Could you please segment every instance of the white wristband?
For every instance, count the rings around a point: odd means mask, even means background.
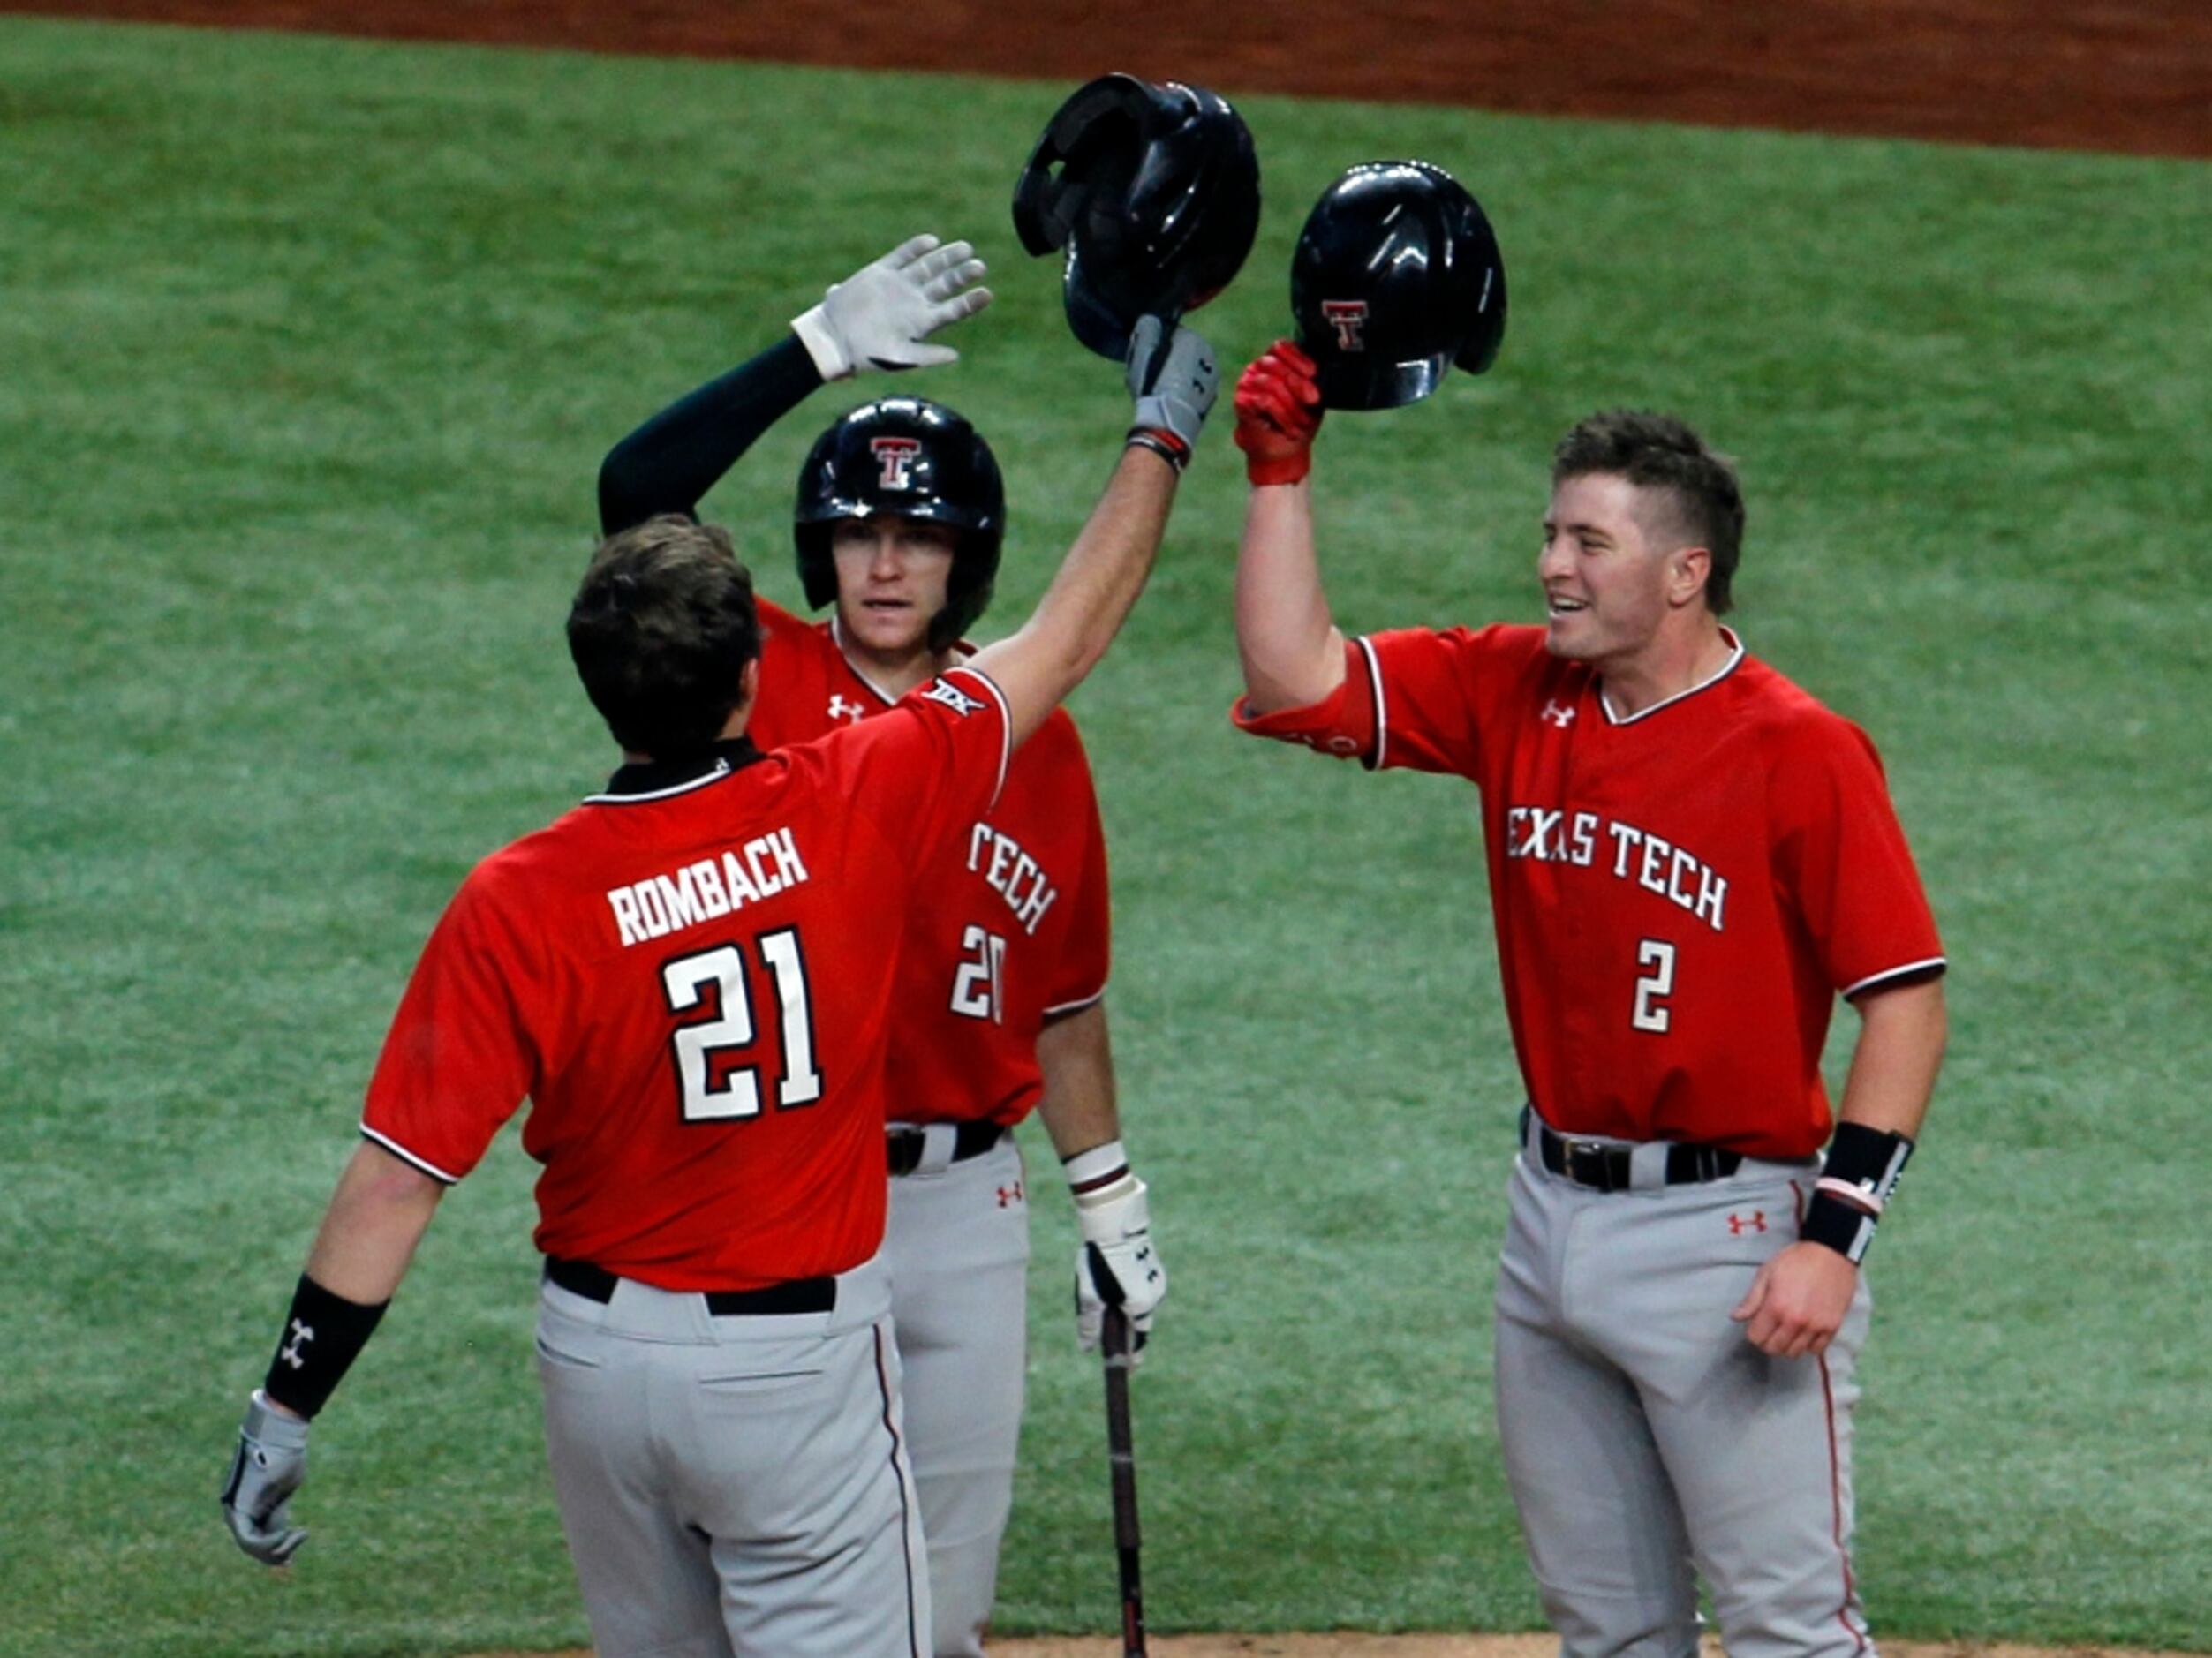
[[[1121,1141],[1115,1140],[1077,1154],[1065,1160],[1062,1168],[1078,1207],[1091,1207],[1125,1195],[1135,1180]]]

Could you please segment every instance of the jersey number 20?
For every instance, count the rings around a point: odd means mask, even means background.
[[[681,1088],[683,1120],[691,1122],[751,1119],[762,1112],[761,1065],[756,1063],[728,1066],[716,1085],[719,1059],[765,1042],[755,1018],[744,952],[739,945],[728,944],[665,963],[661,975],[670,1011],[679,1014],[699,1006],[706,986],[714,985],[720,993],[718,1016],[678,1027],[670,1041]],[[796,929],[787,928],[761,936],[755,942],[775,989],[778,1006],[774,1036],[779,1053],[774,1097],[778,1110],[806,1105],[821,1098],[824,1081],[815,1064],[810,991]]]

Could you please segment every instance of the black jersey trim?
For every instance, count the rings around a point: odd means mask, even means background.
[[[585,798],[585,804],[630,804],[665,799],[713,782],[766,757],[747,736],[718,741],[705,755],[681,760],[630,762],[615,770],[603,791]]]
[[[1840,991],[1841,998],[1848,999],[1893,981],[1915,977],[1930,978],[1941,976],[1947,971],[1947,957],[1936,956],[1885,969],[1861,980]]]
[[[842,659],[853,676],[887,707],[894,706],[899,699],[887,691],[869,676],[853,659],[846,645],[839,615],[833,614],[828,622],[829,633]]]
[[[1708,690],[1730,675],[1746,659],[1748,652],[1740,637],[1724,625],[1718,630],[1732,646],[1732,655],[1723,667],[1708,678],[1633,714],[1623,716],[1616,715],[1604,694],[1602,675],[1597,683],[1598,701],[1608,724],[1620,727],[1640,721],[1673,705]]]
[[[1370,675],[1374,704],[1376,736],[1372,757],[1367,764],[1370,770],[1384,770],[1387,728],[1383,678],[1380,672],[1378,657],[1368,637],[1363,636],[1355,640],[1365,658]]]

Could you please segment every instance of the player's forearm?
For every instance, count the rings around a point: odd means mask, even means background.
[[[1103,1000],[1046,1024],[1038,1034],[1036,1049],[1044,1087],[1037,1109],[1057,1154],[1064,1160],[1119,1139],[1121,1134],[1107,1021]]]
[[[1941,979],[1884,991],[1863,998],[1855,1005],[1862,1021],[1838,1112],[1840,1119],[1917,1139],[1931,1097],[1947,1040],[1947,1016]]]
[[[1102,658],[1149,577],[1174,496],[1179,473],[1168,461],[1140,445],[1126,448],[1105,492],[1031,616],[1015,634],[981,651],[972,664],[999,684],[1011,708],[1014,742],[1023,742]]]
[[[774,424],[825,382],[807,350],[796,336],[786,335],[777,344],[670,404],[628,435],[609,452],[600,468],[598,488],[602,534],[615,534],[662,513],[693,514],[706,494]]]
[[[306,1275],[332,1293],[354,1302],[373,1307],[391,1300],[446,1188],[442,1184],[374,1143],[364,1141],[342,1174],[306,1262]]]
[[[1251,490],[1235,578],[1235,628],[1249,705],[1257,713],[1309,705],[1330,695],[1344,678],[1343,638],[1332,622],[1319,572],[1311,522],[1310,486],[1302,482]]]

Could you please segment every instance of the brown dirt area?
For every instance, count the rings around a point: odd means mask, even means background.
[[[825,0],[798,6],[751,0],[0,0],[0,8],[64,15],[884,68],[907,68],[1078,81],[1109,68],[1196,81],[1219,89],[1470,105],[1493,109],[2192,156],[2212,155],[2212,7],[2199,0],[1491,0],[1477,8],[1460,0],[1225,0],[1206,5],[1103,5],[1090,0]]]
[[[2212,5],[2199,0],[1492,0],[1476,11],[1460,0],[1231,0],[1208,6],[1103,6],[1087,0],[823,0],[798,6],[750,0],[637,0],[624,6],[550,0],[0,0],[0,11],[223,26],[1013,76],[1073,83],[1110,68],[1239,91],[1450,104],[1520,113],[1657,120],[2193,157],[2212,156]],[[1153,1636],[1158,1658],[1553,1658],[1558,1646],[1548,1635],[1324,1634]],[[1887,1658],[2182,1658],[2111,1648],[1884,1641]],[[995,1658],[1114,1658],[1116,1639],[1094,1637],[994,1640]]]
[[[1154,1658],[1557,1658],[1557,1639],[1544,1635],[1412,1634],[1387,1635],[1346,1632],[1319,1632],[1262,1636],[1226,1634],[1150,1637],[1146,1647]],[[2144,1653],[2104,1647],[2054,1649],[1968,1642],[1884,1641],[1880,1646],[1886,1658],[2186,1658],[2179,1654]],[[989,1649],[995,1658],[1120,1658],[1118,1637],[1085,1637],[993,1640]],[[1703,1658],[1724,1658],[1718,1643],[1708,1638]],[[492,1654],[480,1658],[534,1658],[523,1654]],[[585,1651],[552,1658],[592,1658]]]

